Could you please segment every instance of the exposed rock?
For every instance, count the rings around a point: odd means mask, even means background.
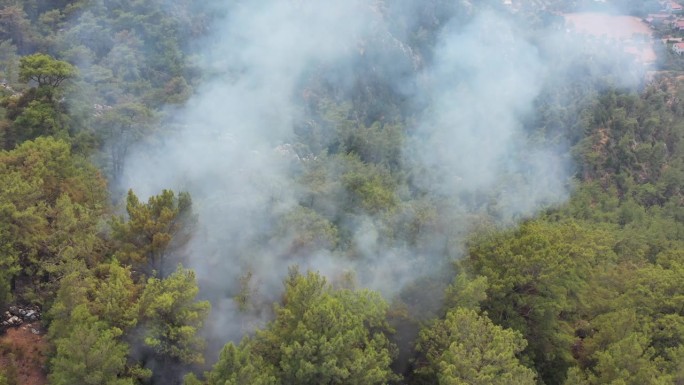
[[[113,109],[113,107],[108,105],[94,104],[93,105],[93,109],[94,111],[93,116],[97,117],[102,116],[105,112]]]
[[[289,143],[285,143],[275,147],[273,150],[281,156],[290,160],[302,162],[316,160],[316,156],[309,152],[304,155],[300,155],[300,152],[305,152],[300,148],[295,145]]]
[[[37,306],[31,305],[24,306],[14,305],[5,311],[0,319],[0,333],[8,328],[20,326],[26,322],[34,322],[39,320],[41,316],[40,310]],[[27,327],[31,327],[30,323]]]
[[[9,92],[14,96],[20,95],[21,93],[16,91],[10,86],[8,84],[4,79],[1,83],[0,81],[0,86]]]
[[[26,314],[24,318],[26,320],[30,321],[34,321],[38,319],[38,312],[34,310],[29,310]]]

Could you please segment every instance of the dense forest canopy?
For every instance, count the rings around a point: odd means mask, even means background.
[[[0,384],[411,384],[683,384],[684,375],[684,64],[677,2],[613,0],[349,0],[233,1],[0,0]],[[569,23],[569,14],[575,19],[598,14],[613,18],[623,37],[612,37]],[[640,54],[649,51],[658,57],[654,62]],[[638,24],[639,34],[625,33]]]

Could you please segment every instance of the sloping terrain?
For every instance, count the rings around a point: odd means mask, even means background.
[[[24,324],[18,327],[8,329],[4,334],[0,336],[0,368],[3,368],[9,384],[34,385],[43,385],[48,383],[45,369],[47,355],[48,345],[43,333],[40,323],[37,322],[32,324]]]

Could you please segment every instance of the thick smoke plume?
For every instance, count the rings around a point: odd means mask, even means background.
[[[528,215],[538,208],[540,204],[560,202],[566,194],[567,169],[558,158],[544,149],[534,148],[525,141],[523,126],[524,118],[531,113],[544,81],[546,69],[535,46],[524,39],[524,35],[503,18],[492,13],[486,13],[476,17],[465,29],[455,31],[447,26],[437,45],[433,65],[426,70],[430,106],[423,115],[414,145],[410,148],[419,165],[425,168],[425,172],[421,174],[419,184],[428,190],[447,196],[475,193],[486,195],[502,186],[504,190],[498,198],[505,208],[505,216]],[[511,175],[522,175],[522,180],[514,181],[505,179]]]
[[[297,205],[297,188],[292,181],[290,157],[275,148],[292,140],[294,122],[301,110],[293,100],[303,73],[315,67],[348,60],[359,53],[359,43],[368,35],[377,15],[361,2],[312,1],[308,2],[267,1],[236,4],[224,11],[228,16],[218,27],[208,43],[203,64],[207,76],[205,84],[178,117],[184,128],[177,135],[163,138],[163,143],[154,149],[143,148],[129,159],[124,186],[130,186],[142,196],[154,194],[164,188],[187,190],[192,194],[199,220],[199,230],[190,247],[191,265],[197,272],[202,287],[214,304],[215,323],[232,338],[237,338],[246,329],[250,329],[235,311],[232,298],[239,286],[239,278],[249,271],[255,274],[251,283],[268,302],[276,299],[289,265],[294,264],[333,273],[335,263],[325,255],[312,259],[298,260],[296,255],[287,260],[279,260],[284,252],[262,238],[273,231],[279,217]],[[225,330],[240,325],[236,330]]]
[[[293,176],[302,163],[310,161],[295,153],[295,122],[305,119],[301,86],[312,73],[335,69],[324,77],[342,92],[351,89],[359,61],[367,63],[362,67],[384,75],[391,88],[408,100],[405,105],[412,106],[409,133],[403,149],[403,166],[411,169],[411,184],[429,200],[454,199],[449,209],[457,220],[441,225],[463,234],[470,225],[469,215],[488,205],[496,208],[496,216],[504,222],[531,215],[541,208],[566,199],[570,166],[559,150],[532,143],[524,126],[534,112],[536,100],[547,81],[555,81],[547,57],[509,17],[490,11],[473,15],[467,24],[449,23],[438,33],[431,57],[422,57],[402,42],[408,38],[390,24],[401,19],[406,26],[417,24],[411,11],[398,16],[383,7],[383,2],[315,0],[240,2],[225,6],[226,19],[219,20],[206,44],[203,57],[204,83],[184,109],[174,115],[182,129],[158,139],[154,146],[140,146],[127,160],[122,185],[145,197],[166,188],[191,192],[200,224],[188,250],[190,267],[196,269],[204,295],[214,303],[210,332],[219,343],[238,338],[268,318],[268,311],[241,313],[233,298],[245,286],[266,304],[277,299],[289,266],[295,264],[337,277],[352,271],[361,285],[377,289],[390,296],[422,274],[443,266],[444,259],[458,257],[453,254],[445,256],[443,244],[454,242],[441,235],[423,234],[430,246],[416,251],[401,240],[385,240],[379,219],[372,215],[348,215],[342,224],[353,237],[356,258],[352,261],[326,246],[304,257],[288,250],[288,242],[270,239],[281,217],[299,205],[304,189]],[[369,42],[392,44],[394,55],[373,55]],[[423,2],[408,2],[392,10],[413,10]],[[550,40],[568,42],[565,31],[558,31]],[[566,55],[577,47],[565,45]]]

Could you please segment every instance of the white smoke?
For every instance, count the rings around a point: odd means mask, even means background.
[[[165,133],[154,146],[140,146],[127,160],[122,185],[145,197],[167,188],[190,192],[199,218],[198,232],[190,244],[190,266],[197,272],[204,295],[212,300],[214,308],[208,332],[221,344],[263,324],[269,313],[260,309],[242,315],[232,298],[240,288],[239,278],[250,271],[249,289],[265,304],[277,299],[290,265],[314,269],[332,277],[354,271],[360,283],[391,296],[422,273],[443,267],[444,249],[459,250],[452,243],[462,240],[478,207],[472,207],[473,196],[495,208],[500,219],[509,220],[532,215],[541,208],[564,201],[568,194],[569,166],[558,150],[532,143],[524,126],[545,83],[552,80],[549,62],[508,17],[489,12],[476,16],[467,26],[449,25],[441,31],[429,65],[411,75],[417,86],[408,86],[406,74],[397,75],[395,89],[412,91],[405,95],[428,107],[418,111],[404,150],[404,164],[412,169],[413,184],[427,194],[424,201],[437,200],[435,226],[440,232],[422,234],[426,247],[415,251],[402,239],[386,239],[382,218],[371,215],[347,215],[345,223],[358,259],[348,260],[341,251],[321,249],[305,257],[287,252],[287,243],[267,238],[277,229],[279,218],[298,206],[302,189],[292,176],[300,158],[289,152],[295,122],[302,117],[299,87],[306,73],[334,65],[339,68],[366,54],[366,42],[377,36],[396,46],[414,68],[424,65],[406,45],[389,31],[380,2],[317,0],[269,1],[231,2],[207,43],[201,62],[205,77],[203,85],[175,118],[182,128],[173,134]],[[372,65],[376,72],[399,73],[397,63],[382,57]],[[340,82],[348,82],[349,76],[339,76]]]

